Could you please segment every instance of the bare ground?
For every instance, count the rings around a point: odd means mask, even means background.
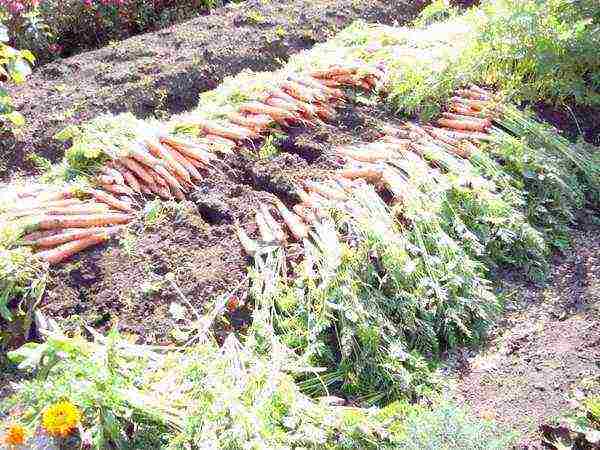
[[[458,381],[458,397],[479,416],[496,420],[506,428],[522,434],[519,448],[529,450],[542,448],[539,425],[553,421],[573,406],[572,398],[576,390],[584,394],[599,394],[600,389],[600,229],[597,225],[589,224],[574,232],[572,248],[555,257],[550,280],[546,285],[536,286],[508,276],[502,283],[507,298],[506,312],[493,331],[489,342],[484,349],[459,351],[451,356],[450,361]]]

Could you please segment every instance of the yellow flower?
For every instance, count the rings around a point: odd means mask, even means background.
[[[77,407],[68,401],[62,401],[47,408],[44,412],[42,418],[42,424],[44,429],[52,436],[65,437],[69,436],[74,431],[81,419],[81,413]]]
[[[11,424],[8,428],[5,437],[4,435],[4,440],[7,445],[24,445],[26,438],[26,432],[24,427],[18,424]]]

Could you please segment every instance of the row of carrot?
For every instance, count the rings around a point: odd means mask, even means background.
[[[302,240],[308,236],[309,226],[324,216],[327,208],[333,204],[343,209],[348,209],[349,205],[345,203],[355,183],[368,182],[388,189],[393,195],[396,202],[411,194],[412,186],[407,176],[387,163],[403,159],[415,161],[427,168],[429,176],[439,176],[438,168],[423,157],[432,146],[461,158],[468,158],[476,148],[476,144],[489,139],[488,131],[496,114],[491,94],[476,86],[459,90],[449,103],[449,109],[455,112],[444,112],[437,122],[438,127],[431,125],[420,125],[408,122],[398,126],[385,126],[383,135],[376,141],[359,146],[347,146],[335,148],[335,153],[345,159],[347,165],[336,171],[331,179],[323,181],[306,181],[296,191],[301,202],[293,206],[293,213],[280,202],[275,203],[281,219],[295,239]],[[282,243],[287,239],[283,227],[275,220],[268,208],[263,205],[256,215],[256,222],[262,244]],[[250,239],[243,229],[238,229],[238,236],[247,254],[253,256],[261,245]]]
[[[35,256],[52,264],[57,264],[81,251],[106,241],[117,234],[123,226],[134,219],[133,209],[130,203],[117,198],[106,192],[95,189],[84,189],[78,190],[66,188],[56,190],[44,185],[38,185],[15,191],[19,206],[13,206],[5,210],[0,216],[0,223],[12,222],[17,225],[21,237],[18,244],[34,248]]]

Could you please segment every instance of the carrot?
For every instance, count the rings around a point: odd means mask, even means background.
[[[170,190],[174,197],[178,200],[182,201],[186,199],[184,192],[180,189],[179,189],[172,187]]]
[[[333,79],[325,78],[323,79],[319,79],[320,82],[325,86],[329,88],[336,89],[340,86],[342,85],[342,83],[336,79]]]
[[[456,89],[456,94],[464,98],[483,101],[489,101],[492,99],[489,95],[478,92],[471,89],[458,89],[457,91]]]
[[[153,156],[140,144],[136,145],[137,146],[132,146],[129,150],[129,154],[128,156],[145,165],[152,168],[156,166],[160,166],[165,165],[161,161]]]
[[[184,191],[185,189],[174,176],[169,173],[167,169],[161,166],[154,167],[154,172],[156,173],[155,180],[160,184],[165,185],[164,183],[166,182],[166,187],[177,189]]]
[[[288,120],[293,122],[301,120],[300,116],[280,108],[273,107],[260,102],[250,101],[239,106],[239,111],[250,113],[270,116],[274,121],[283,126],[288,126]]]
[[[46,202],[62,200],[69,199],[73,198],[75,196],[74,192],[69,189],[71,188],[65,188],[57,191],[42,192],[36,197],[32,200],[42,203]]]
[[[329,121],[333,121],[336,117],[336,113],[335,109],[323,103],[318,103],[316,106],[316,113],[321,120]]]
[[[464,104],[470,107],[475,110],[479,111],[490,108],[492,106],[490,102],[459,97],[455,96],[451,98],[451,101],[458,103]]]
[[[155,182],[153,176],[149,173],[149,169],[144,166],[137,161],[131,158],[123,158],[118,161],[121,163],[141,180],[148,184],[151,184]]]
[[[384,160],[389,159],[394,156],[394,152],[384,151],[366,151],[354,150],[347,148],[340,147],[336,151],[336,153],[342,156],[361,162],[376,162]]]
[[[115,179],[117,184],[125,184],[125,181],[123,176],[120,171],[115,168],[114,166],[114,162],[110,160],[107,164],[100,169],[101,174],[112,177],[114,179]]]
[[[9,210],[5,211],[5,214],[10,215],[26,214],[38,210],[42,208],[61,207],[76,205],[80,205],[85,203],[78,199],[68,199],[64,200],[58,200],[40,203],[38,202],[27,202],[27,206],[21,207],[13,208]]]
[[[195,145],[180,143],[172,139],[162,138],[162,142],[168,145],[173,149],[186,156],[193,159],[193,161],[201,161],[204,165],[208,165],[215,159],[215,155],[211,153],[208,149]]]
[[[321,81],[314,78],[306,76],[293,75],[289,75],[288,79],[295,82],[307,87],[323,92],[329,99],[341,100],[345,99],[345,95],[343,91],[339,89],[325,86]]]
[[[103,213],[105,214],[85,215],[42,216],[38,216],[32,220],[31,227],[32,230],[48,230],[68,228],[86,228],[96,226],[123,224],[130,222],[133,218],[132,215],[120,213]]]
[[[247,140],[253,137],[256,137],[256,133],[249,129],[245,128],[229,123],[222,125],[205,119],[199,118],[193,118],[192,123],[198,127],[207,134],[217,135],[234,141],[240,141]]]
[[[172,199],[173,197],[171,194],[170,190],[166,187],[158,184],[156,183],[151,184],[153,185],[148,185],[148,188],[157,195],[164,199]]]
[[[356,73],[356,69],[346,67],[336,66],[332,66],[326,69],[322,69],[312,70],[309,74],[314,78],[331,78],[336,76],[349,75]]]
[[[474,84],[470,84],[469,87],[468,87],[471,92],[475,92],[480,94],[483,95],[487,96],[491,99],[493,95],[493,92],[489,91],[478,86]]]
[[[294,81],[290,80],[286,80],[281,84],[280,88],[293,97],[300,101],[310,104],[316,101],[328,101],[327,96],[323,93],[311,88],[306,87]]]
[[[479,123],[484,128],[486,129],[492,126],[491,120],[487,119],[484,119],[476,117],[462,115],[448,112],[445,112],[441,114],[445,118],[452,120],[466,121],[468,122]]]
[[[455,139],[461,140],[464,139],[475,141],[487,141],[491,140],[491,136],[489,134],[477,132],[462,131],[447,129],[442,130],[449,136]]]
[[[314,192],[330,200],[346,200],[346,195],[342,192],[340,192],[336,189],[321,183],[312,182],[308,180],[304,182],[305,187],[311,192]]]
[[[379,182],[382,177],[382,173],[381,169],[372,167],[362,167],[358,168],[349,168],[343,169],[338,173],[341,177],[349,179],[353,179],[362,178],[374,182]]]
[[[457,145],[459,142],[459,140],[453,138],[448,135],[445,130],[438,128],[430,126],[425,126],[424,129],[433,137],[449,145]]]
[[[110,206],[116,209],[127,212],[133,212],[133,209],[128,203],[118,199],[107,193],[99,190],[91,189],[87,189],[83,191],[97,200]]]
[[[109,211],[109,206],[103,203],[84,203],[83,205],[77,206],[60,207],[48,208],[41,210],[40,214],[51,215],[76,215],[93,214],[97,214]]]
[[[165,165],[173,172],[182,178],[187,183],[191,183],[190,174],[182,164],[178,162],[169,150],[169,149],[161,145],[160,143],[147,140],[145,143],[151,154],[165,162]]]
[[[301,240],[308,237],[309,232],[307,227],[302,223],[300,219],[296,214],[292,212],[282,203],[278,201],[276,204],[276,208],[292,234],[297,240]]]
[[[282,97],[271,96],[264,101],[265,104],[271,106],[283,109],[290,112],[295,113],[302,111],[297,105],[290,102],[281,98]]]
[[[110,238],[106,233],[102,233],[87,237],[81,239],[66,243],[54,249],[43,251],[35,254],[35,256],[44,260],[51,264],[57,264],[90,247],[94,246],[106,241]]]
[[[114,177],[105,175],[97,175],[96,177],[96,181],[101,184],[118,184],[116,179]]]
[[[257,133],[263,133],[272,121],[271,117],[265,116],[261,116],[266,117],[266,121],[263,120],[262,122],[255,119],[259,115],[243,115],[237,112],[231,112],[227,117],[231,122],[243,127],[248,128],[252,130]]]
[[[131,196],[135,195],[135,193],[132,189],[127,186],[123,185],[111,184],[99,184],[100,187],[105,190],[114,194]]]
[[[152,191],[149,186],[143,183],[140,183],[140,189],[143,194],[147,195],[151,195],[152,193]]]
[[[255,257],[254,256],[258,250],[258,244],[246,234],[246,233],[241,227],[237,227],[236,231],[238,238],[246,254],[251,257]]]
[[[446,127],[457,130],[463,130],[472,131],[485,132],[487,127],[482,124],[478,122],[463,120],[456,120],[441,118],[436,121],[438,125]]]
[[[117,161],[113,161],[113,163],[120,171],[125,180],[127,186],[131,187],[132,190],[137,193],[141,193],[141,187],[139,182],[136,178],[134,174],[127,169],[124,165]]]
[[[173,148],[169,148],[169,151],[173,156],[190,174],[191,178],[198,180],[202,180],[202,177],[194,165],[190,160]]]
[[[105,233],[109,236],[113,236],[123,229],[122,224],[117,226],[107,227],[98,227],[75,229],[55,230],[54,231],[60,231],[50,236],[43,237],[33,240],[25,241],[25,245],[30,245],[39,248],[51,248],[72,241],[78,240],[98,234]]]
[[[454,102],[450,104],[450,111],[465,116],[480,118],[489,118],[493,116],[484,113],[483,112],[474,110],[464,104]]]
[[[237,146],[237,143],[233,140],[226,138],[222,136],[211,134],[206,134],[205,138],[213,143],[217,143],[217,144],[233,148]]]

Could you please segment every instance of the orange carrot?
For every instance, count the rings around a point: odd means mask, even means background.
[[[492,106],[490,102],[459,97],[455,96],[451,98],[451,101],[458,103],[464,104],[470,107],[475,110],[479,111],[490,108]]]
[[[81,239],[66,243],[56,248],[36,253],[35,256],[44,260],[51,264],[57,264],[65,260],[86,249],[104,242],[108,240],[109,236],[103,232],[102,234],[98,234]]]
[[[477,132],[462,131],[447,129],[442,130],[449,136],[455,139],[461,140],[464,139],[475,141],[488,141],[492,138],[489,134]]]
[[[172,199],[173,197],[170,191],[167,187],[155,183],[152,184],[147,186],[150,190],[164,199]]]
[[[347,75],[351,75],[356,73],[356,69],[346,67],[336,66],[332,66],[326,69],[322,69],[312,70],[309,74],[314,78],[330,78],[338,76]]]
[[[114,194],[131,196],[135,195],[135,193],[132,189],[127,186],[123,185],[111,184],[102,184],[102,183],[98,185],[103,189]]]
[[[261,121],[257,121],[255,118],[260,116],[254,115],[244,115],[237,112],[231,112],[227,117],[231,122],[243,127],[250,129],[257,133],[263,133],[272,121],[271,117],[265,116],[261,117],[266,117],[266,120]]]
[[[348,168],[342,169],[338,174],[344,178],[353,179],[362,178],[369,181],[374,182],[379,182],[382,177],[382,173],[381,169],[373,167],[361,167],[357,168]]]
[[[339,89],[325,86],[321,81],[316,79],[312,77],[295,75],[289,75],[287,78],[298,83],[302,85],[316,90],[322,92],[330,99],[341,100],[345,99],[345,95],[343,91]]]
[[[208,134],[204,137],[213,143],[217,143],[217,144],[232,148],[236,147],[237,145],[235,141],[224,137],[222,136],[212,134]]]
[[[122,224],[117,226],[107,227],[98,227],[74,229],[54,230],[59,232],[49,236],[39,238],[35,240],[24,240],[24,245],[29,245],[38,248],[51,248],[69,242],[81,239],[95,235],[105,233],[109,236],[115,235],[123,229]]]
[[[168,149],[173,156],[180,164],[186,168],[192,178],[196,180],[201,180],[202,178],[201,174],[199,173],[194,164],[190,160],[180,153],[172,147]]]
[[[31,230],[47,230],[69,228],[87,228],[95,226],[99,226],[120,224],[124,224],[133,220],[133,216],[128,214],[118,213],[103,213],[105,214],[85,215],[44,216],[37,217],[32,221]]]
[[[311,88],[303,86],[295,81],[287,80],[281,83],[281,88],[291,96],[295,98],[300,101],[310,104],[316,101],[328,101],[327,96],[323,93]]]
[[[301,240],[308,237],[309,232],[307,227],[301,221],[299,217],[288,209],[284,204],[280,202],[276,202],[276,206],[279,213],[289,229],[292,234],[297,240]]]
[[[161,161],[153,156],[141,145],[132,146],[129,150],[129,154],[128,156],[145,165],[152,168],[156,166],[160,166],[165,165]]]
[[[189,173],[186,169],[182,164],[178,162],[169,150],[169,149],[157,142],[152,142],[148,140],[145,143],[151,154],[165,162],[165,165],[173,172],[183,179],[187,183],[191,183],[191,179]]]
[[[149,169],[137,161],[131,158],[123,158],[118,161],[121,163],[141,180],[148,184],[151,184],[155,182],[153,176],[149,173]]]
[[[149,186],[143,183],[140,183],[140,189],[143,194],[147,195],[151,195],[153,191],[151,190]]]
[[[120,172],[124,178],[127,186],[131,187],[132,190],[137,193],[141,193],[141,187],[139,182],[136,178],[134,174],[128,170],[125,166],[118,162],[114,160],[113,164],[119,168]]]
[[[304,183],[305,186],[310,192],[314,192],[330,200],[346,200],[346,194],[324,184],[310,181],[306,180]]]
[[[270,116],[274,121],[283,126],[288,126],[288,121],[300,121],[301,117],[295,114],[280,108],[273,107],[260,102],[250,101],[239,106],[239,111],[250,113]]]
[[[109,161],[106,165],[101,168],[100,171],[101,174],[109,176],[115,179],[117,184],[125,184],[125,181],[123,176],[120,171],[116,169],[113,163],[113,161]]]
[[[462,130],[484,132],[486,131],[486,127],[482,124],[477,122],[464,120],[456,120],[441,118],[437,120],[438,125],[446,127],[457,130]]]
[[[163,184],[160,179],[167,183],[167,187],[177,189],[184,191],[185,189],[174,176],[169,173],[167,169],[161,166],[155,166],[154,170],[158,176],[154,178],[159,184]]]
[[[249,139],[256,136],[255,132],[247,128],[241,127],[230,122],[224,125],[204,119],[198,117],[194,117],[191,122],[207,134],[212,134],[236,141],[248,140]]]
[[[336,113],[335,109],[323,103],[319,103],[315,105],[316,113],[321,120],[329,121],[333,121],[336,117]]]
[[[484,119],[476,117],[462,115],[448,112],[445,112],[441,114],[446,119],[463,121],[476,123],[480,124],[483,128],[487,129],[487,128],[491,127],[492,123],[489,119]]]
[[[470,89],[457,89],[456,94],[460,96],[465,98],[483,101],[490,101],[491,99],[490,95],[480,93]]]
[[[161,137],[161,142],[169,146],[173,149],[186,156],[202,162],[208,165],[215,157],[208,149],[202,146],[185,142],[182,142],[170,137]]]
[[[99,214],[109,211],[109,206],[103,203],[84,203],[83,205],[77,206],[62,207],[46,208],[40,210],[38,214],[53,215],[76,215],[95,214]]]
[[[90,195],[97,200],[110,206],[116,209],[127,212],[133,212],[133,208],[128,203],[118,199],[107,193],[99,190],[91,189],[86,189],[84,192]]]

